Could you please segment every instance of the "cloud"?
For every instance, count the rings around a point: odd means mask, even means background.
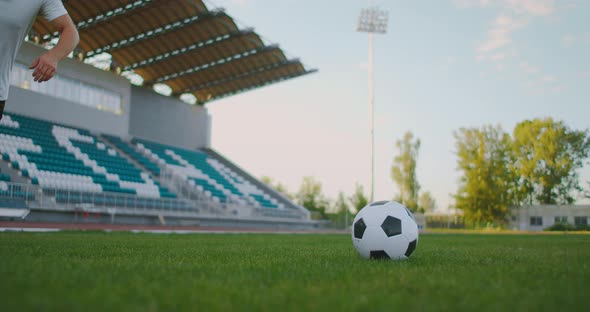
[[[562,85],[558,85],[554,87],[553,86],[552,91],[555,93],[559,93],[563,92],[566,88],[566,86]]]
[[[509,9],[522,14],[526,14],[534,16],[547,16],[552,14],[555,10],[554,0],[504,0],[504,5]]]
[[[517,50],[518,45],[514,44],[515,38],[514,34],[530,25],[537,19],[547,19],[564,7],[556,7],[556,0],[453,0],[454,5],[460,9],[474,8],[485,9],[492,9],[496,11],[496,17],[490,21],[484,38],[475,46],[476,60],[480,62],[485,61],[491,62],[496,71],[501,72],[511,68],[510,60],[515,61],[526,57],[520,56]],[[523,85],[528,88],[539,89],[542,94],[544,87],[560,93],[564,88],[559,82],[558,78],[545,72],[541,68],[523,60],[515,68],[525,73]],[[580,42],[580,36],[567,35],[562,38],[564,44],[571,44]]]
[[[511,34],[516,30],[523,27],[527,24],[527,20],[520,20],[510,16],[504,14],[500,14],[494,21],[490,30],[488,31],[486,40],[478,46],[477,50],[482,53],[486,53],[498,49],[507,45],[512,42]]]
[[[518,65],[528,74],[533,75],[537,74],[541,72],[541,70],[539,67],[535,66],[532,65],[527,62],[522,62]]]
[[[221,7],[227,7],[228,5],[239,6],[245,6],[251,4],[252,0],[218,0],[213,3]],[[215,5],[212,6],[215,7]]]
[[[556,78],[554,76],[550,75],[545,75],[541,78],[543,82],[548,83],[552,83],[556,81]]]
[[[533,88],[534,87],[537,85],[535,81],[527,81],[524,85],[529,88]]]
[[[506,59],[507,55],[506,53],[497,53],[493,55],[489,58],[493,61],[501,61],[505,59]]]
[[[581,33],[577,34],[565,34],[562,38],[562,42],[566,47],[570,47],[574,45],[584,45],[590,43],[590,33]]]
[[[533,18],[551,16],[556,10],[554,0],[452,0],[456,7],[463,9],[472,7],[481,8],[494,8],[500,11],[496,18],[492,22],[484,40],[476,48],[477,52],[481,55],[507,47],[513,42],[512,33],[527,26]]]
[[[519,68],[529,76],[528,81],[525,85],[528,87],[545,84],[547,85],[554,84],[558,83],[558,79],[554,76],[543,72],[542,69],[527,62],[524,61],[519,64]]]
[[[565,46],[571,46],[577,41],[577,37],[575,35],[569,34],[567,34],[563,36],[562,41]]]
[[[247,4],[249,0],[231,0],[232,3],[238,5],[242,6]]]
[[[486,8],[489,7],[498,7],[508,13],[523,15],[540,16],[547,16],[552,14],[556,11],[555,0],[452,0],[456,7],[463,9],[474,7]]]

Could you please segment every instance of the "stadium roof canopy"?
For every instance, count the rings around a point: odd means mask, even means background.
[[[63,0],[64,4],[78,28],[80,33],[79,51],[83,59],[105,53],[112,55],[112,67],[124,72],[133,71],[142,77],[146,86],[163,83],[172,88],[172,95],[178,96],[185,93],[193,94],[199,103],[203,103],[310,73],[316,70],[307,70],[298,59],[289,59],[277,45],[266,45],[257,33],[250,29],[239,29],[233,18],[220,9],[211,10],[200,0],[109,0],[99,1],[77,0]],[[38,18],[33,27],[33,33],[43,42],[54,40],[58,35],[45,20]]]

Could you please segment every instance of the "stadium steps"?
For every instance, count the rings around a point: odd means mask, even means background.
[[[195,181],[195,179],[182,179],[172,174],[169,179],[164,179],[160,177],[160,182],[166,187],[177,194],[178,197],[189,200],[205,201],[209,203],[203,207],[203,210],[214,215],[227,215],[231,213],[226,206],[222,205],[221,206],[210,197],[204,195],[202,191],[195,189],[195,184],[191,184],[189,180]],[[149,162],[149,165],[154,165],[163,170],[167,170],[165,166],[160,168],[156,161],[149,157],[145,152],[145,150],[140,149],[138,144],[147,144],[147,147],[159,157],[162,157],[162,151],[152,150],[157,147],[175,150],[178,148],[150,141],[136,138],[126,143],[134,150],[127,154],[137,154],[133,156],[144,158],[144,162]],[[174,164],[181,165],[169,156],[166,156],[163,160],[167,165]],[[204,155],[202,151],[194,151]],[[215,190],[213,191],[217,192],[220,190]]]
[[[10,166],[8,162],[0,159],[0,172],[9,176],[10,177],[10,181],[6,181],[9,182],[26,184],[30,184],[30,179],[29,179],[25,177],[21,176],[20,171],[15,169]]]
[[[262,184],[242,169],[232,171],[232,167],[237,169],[237,165],[225,166],[230,163],[224,157],[212,151],[208,154],[203,150],[190,150],[141,139],[134,138],[131,142],[135,145],[136,149],[154,162],[160,163],[164,166],[165,170],[169,170],[175,184],[181,184],[182,190],[176,192],[185,195],[185,188],[191,194],[190,189],[194,189],[203,194],[203,198],[210,198],[215,202],[227,203],[242,208],[235,211],[239,214],[242,210],[255,208],[254,213],[270,217],[305,217],[310,214],[307,210],[296,205],[286,198]],[[243,173],[245,177],[240,176],[239,172]],[[177,178],[186,182],[181,183]]]
[[[132,164],[137,168],[142,170],[144,172],[151,172],[151,171],[132,157],[125,151],[124,151],[115,144],[114,144],[110,141],[108,137],[107,137],[102,134],[98,135],[98,136],[100,140],[111,148],[117,151],[118,154],[124,157]],[[152,179],[159,182],[158,176],[152,174]]]
[[[150,173],[151,177],[159,186],[164,187],[168,191],[175,194],[179,199],[186,199],[190,200],[190,198],[184,196],[174,188],[173,188],[168,185],[163,184],[160,178],[159,173],[159,166],[156,173],[154,169],[154,165],[157,167],[158,166],[150,162],[145,164],[140,162],[129,153],[136,153],[141,154],[137,149],[134,144],[130,144],[128,141],[124,141],[122,138],[116,137],[100,134],[98,136],[100,140],[110,147],[117,151],[120,155],[124,157],[132,164],[137,168],[145,172]],[[125,144],[124,146],[130,149],[123,150],[118,144],[115,144],[113,140],[119,140],[119,144]],[[149,169],[147,165],[151,166]]]
[[[142,170],[151,174],[152,179],[162,187],[175,194],[177,198],[186,201],[187,204],[191,204],[193,200],[202,200],[202,198],[197,198],[193,196],[188,196],[187,193],[182,191],[178,186],[163,180],[160,177],[160,167],[155,163],[145,157],[135,144],[133,144],[121,138],[103,134],[101,134],[100,139],[106,144],[117,151],[120,155],[124,155],[133,165]],[[212,206],[207,206],[205,207],[201,207],[201,210],[213,214],[219,214],[220,212]],[[140,159],[143,161],[138,161]]]
[[[305,213],[309,213],[306,209],[295,204],[283,194],[255,178],[250,174],[240,167],[216,151],[210,148],[202,148],[201,151],[205,153],[210,157],[215,159],[241,176],[249,181],[249,182],[263,190],[267,193],[271,195],[277,200],[281,203],[287,208],[301,211]]]

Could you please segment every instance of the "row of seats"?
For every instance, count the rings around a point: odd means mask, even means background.
[[[217,160],[202,151],[189,150],[140,139],[135,138],[131,142],[140,151],[154,162],[167,167],[173,171],[176,175],[182,177],[190,184],[207,196],[212,198],[214,201],[223,202],[231,201],[240,204],[255,206],[266,208],[281,208],[285,207],[276,200]]]
[[[0,171],[0,181],[9,182],[11,181],[11,179],[10,175],[3,173],[2,172],[1,168]]]
[[[155,164],[147,158],[133,148],[119,137],[103,134],[102,137],[103,137],[112,144],[130,156],[153,174],[156,176],[160,176],[160,170],[159,166]]]
[[[103,134],[102,137],[110,143],[114,145],[140,164],[147,169],[155,176],[159,176],[160,172],[159,167],[150,161],[135,150],[118,137],[106,135]],[[153,182],[159,189],[161,197],[168,198],[176,198],[176,195],[168,190],[167,188],[162,186],[156,181]],[[148,173],[142,172],[134,167],[132,167],[130,163],[125,164],[121,164],[119,168],[126,166],[128,168],[132,168],[137,171],[141,178],[146,179],[150,176]],[[125,159],[126,163],[128,161]]]
[[[175,198],[176,195],[160,185],[149,174],[136,167],[125,157],[86,130],[62,125],[16,114],[6,114],[0,123],[0,152],[4,160],[10,162],[13,168],[21,170],[23,176],[30,177],[33,184],[37,184],[44,188],[75,190],[87,192],[108,192],[137,195],[142,197],[163,198]]]
[[[11,185],[1,180],[0,185],[0,197],[10,198],[24,200],[28,200],[30,201],[35,199],[34,194],[24,187],[20,185]]]
[[[29,177],[32,183],[52,191],[58,203],[88,204],[118,206],[143,206],[156,209],[167,209],[176,202],[180,209],[195,209],[179,201],[167,201],[149,200],[145,198],[176,198],[175,194],[159,184],[152,176],[160,176],[161,166],[169,170],[215,202],[231,203],[278,210],[272,215],[281,215],[284,205],[248,180],[205,152],[180,148],[135,138],[129,142],[115,136],[107,135],[96,136],[86,130],[10,113],[5,115],[0,124],[0,153],[3,160],[7,161],[25,177]],[[0,181],[10,181],[10,176],[0,173]],[[130,196],[110,196],[111,192]],[[28,199],[32,194],[26,194],[20,194]],[[141,167],[133,164],[138,163]]]

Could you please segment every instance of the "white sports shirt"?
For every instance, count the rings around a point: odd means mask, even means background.
[[[51,21],[67,13],[61,0],[0,0],[0,101],[7,100],[10,82],[10,73],[20,47],[26,36],[29,32],[36,18],[40,11],[47,20]]]

